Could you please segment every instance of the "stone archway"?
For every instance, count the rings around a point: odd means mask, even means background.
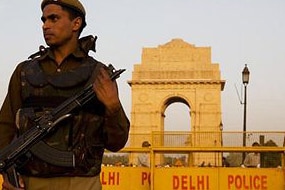
[[[164,119],[163,114],[168,104],[174,101],[181,101],[191,108],[191,132],[212,131],[219,131],[221,120],[221,92],[224,87],[225,81],[221,80],[219,64],[211,62],[211,47],[197,47],[180,39],[174,39],[167,43],[153,48],[143,48],[141,63],[134,65],[134,69],[132,75],[132,80],[128,81],[132,91],[131,129],[131,134],[142,133],[150,133],[153,131],[163,131]],[[192,144],[198,146],[202,143],[206,143],[210,145],[216,144],[222,140],[215,139],[208,139],[207,142],[200,141],[198,136]],[[136,146],[142,143],[137,140],[133,140],[130,144]]]
[[[191,122],[190,111],[191,108],[187,101],[181,97],[170,97],[165,103],[163,107],[162,106],[162,111],[164,119],[163,128],[162,130],[167,131],[190,131],[191,129],[190,120]]]

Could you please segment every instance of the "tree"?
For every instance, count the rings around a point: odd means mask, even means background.
[[[261,154],[261,159],[262,167],[270,168],[271,167],[276,167],[281,166],[281,153],[275,152],[266,152]],[[273,140],[269,140],[263,145],[266,146],[273,147],[277,147],[277,145]]]

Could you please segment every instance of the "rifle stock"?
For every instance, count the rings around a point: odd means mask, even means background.
[[[71,97],[66,100],[61,104],[50,112],[47,112],[37,119],[36,120],[36,125],[32,127],[27,131],[13,141],[10,144],[0,151],[0,173],[4,175],[8,178],[9,182],[16,187],[20,187],[19,185],[19,181],[17,172],[17,168],[23,165],[23,160],[28,159],[31,149],[43,139],[46,135],[50,133],[56,124],[70,116],[70,112],[76,108],[81,107],[84,105],[96,96],[93,90],[92,84],[88,86],[80,92]],[[115,80],[120,77],[120,74],[126,70],[122,69],[117,70],[111,65],[109,65],[108,68],[110,72],[110,76],[111,80]]]

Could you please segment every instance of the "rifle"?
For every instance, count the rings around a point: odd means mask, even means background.
[[[93,90],[93,85],[91,84],[80,92],[69,98],[59,105],[59,106],[48,112],[46,112],[41,116],[35,120],[36,125],[32,127],[17,138],[10,144],[0,151],[0,173],[6,175],[10,183],[16,187],[20,187],[18,178],[17,169],[23,166],[23,162],[29,158],[31,153],[34,153],[41,158],[44,158],[49,155],[43,153],[47,147],[41,140],[47,135],[54,131],[56,125],[63,120],[71,116],[70,112],[77,108],[81,107],[87,103],[96,96]],[[59,160],[51,160],[52,163],[58,162],[59,165],[66,166],[75,166],[74,156],[72,152],[65,152],[60,151],[52,150]],[[111,80],[114,80],[120,77],[120,74],[126,70],[122,69],[117,70],[110,64],[108,68],[110,75]],[[61,155],[58,155],[59,151]],[[38,148],[43,147],[45,148]]]

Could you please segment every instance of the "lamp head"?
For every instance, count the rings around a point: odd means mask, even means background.
[[[249,82],[249,77],[250,73],[248,69],[247,64],[245,64],[245,66],[242,72],[242,80],[244,85],[247,85]]]

